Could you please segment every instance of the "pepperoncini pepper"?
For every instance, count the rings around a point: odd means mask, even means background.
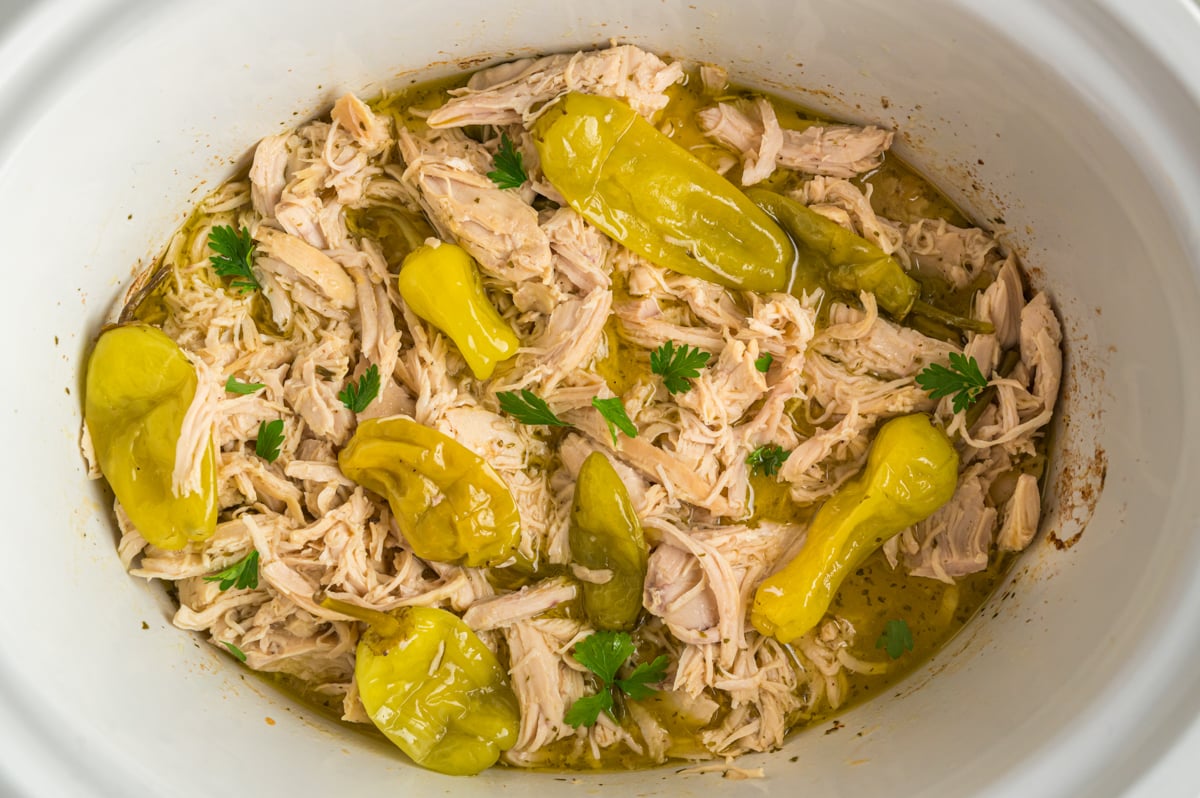
[[[770,292],[786,290],[796,250],[780,227],[725,178],[664,135],[623,102],[599,96],[570,93],[541,116],[533,126],[533,137],[545,176],[575,210],[621,244],[659,266],[736,289]]]
[[[959,457],[944,432],[934,427],[925,413],[898,417],[884,423],[874,441],[863,473],[833,494],[816,513],[800,552],[781,570],[764,581],[756,591],[750,619],[757,630],[786,644],[813,628],[823,617],[843,580],[888,539],[932,514],[953,496],[957,483]]]
[[[516,335],[499,314],[486,295],[475,262],[467,252],[459,246],[432,239],[405,256],[398,280],[400,294],[413,312],[439,329],[454,341],[477,379],[488,379],[498,364],[516,354],[520,343]]]
[[[898,262],[872,243],[792,199],[763,189],[750,189],[747,196],[778,221],[791,236],[799,252],[792,291],[835,288],[856,293],[864,290],[874,294],[880,306],[897,319],[903,319],[913,308],[920,295],[920,285],[906,273]]]
[[[596,629],[617,631],[632,629],[642,606],[642,595],[648,560],[648,550],[640,524],[623,483],[606,456],[599,452],[594,452],[585,459],[577,478],[569,528],[569,541],[573,562],[591,570],[609,570],[612,575],[609,581],[602,583],[583,582],[582,592],[585,614]]]
[[[181,549],[190,541],[206,540],[215,531],[217,515],[216,465],[214,448],[210,438],[203,456],[199,490],[177,494],[172,481],[183,420],[197,390],[197,375],[180,348],[161,330],[141,323],[107,329],[99,338],[89,359],[86,378],[85,421],[101,470],[138,532],[150,543],[163,549]]]
[[[516,698],[497,658],[462,620],[446,610],[410,606],[387,614],[326,598],[322,606],[370,623],[356,647],[355,679],[362,704],[375,726],[418,765],[448,775],[474,775],[496,763],[502,751],[512,747],[517,740],[520,718]]]
[[[417,556],[427,560],[476,566],[501,564],[513,554],[521,532],[518,509],[505,483],[490,465],[457,441],[410,419],[399,417],[363,421],[339,456],[339,467],[348,478],[386,497],[399,528]]]

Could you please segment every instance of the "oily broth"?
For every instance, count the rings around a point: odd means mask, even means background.
[[[791,719],[793,731],[825,721],[847,707],[885,691],[921,665],[963,627],[1000,583],[1014,558],[995,554],[986,570],[949,585],[891,569],[879,551],[847,578],[831,605],[831,612],[849,620],[858,632],[847,653],[860,660],[877,664],[877,674],[842,673],[844,701],[837,710],[827,708]],[[855,179],[860,187],[870,187],[872,207],[881,215],[904,222],[919,218],[939,218],[961,227],[970,222],[940,191],[890,152],[879,169]],[[717,100],[735,100],[763,95],[744,88],[727,88],[717,97],[707,93],[695,72],[668,91],[671,100],[658,122],[662,131],[714,168],[730,155],[703,135],[694,113]],[[595,368],[617,395],[650,376],[649,352],[623,339],[614,316],[606,325],[606,350]],[[419,126],[423,122],[411,109],[432,109],[446,100],[448,90],[465,84],[467,75],[458,75],[376,98],[368,104],[378,112],[390,114],[400,125]],[[772,477],[751,476],[751,521],[807,522],[819,505],[798,505],[791,500],[787,486]],[[569,738],[545,746],[543,767],[603,769],[653,766],[655,762],[617,745],[602,752],[600,760],[580,751],[575,739]],[[259,673],[269,685],[335,721],[341,716],[341,697],[325,694],[302,680],[286,674]],[[686,758],[704,754],[696,739],[700,728],[660,701],[651,698],[643,703],[677,740],[669,755]],[[968,311],[973,296],[986,282],[957,291],[923,271],[918,264],[915,275],[923,285],[923,298],[960,313]],[[886,622],[903,618],[911,631],[915,648],[893,662],[876,644]],[[817,115],[771,95],[783,127],[802,128],[821,119]],[[211,215],[200,206],[179,231],[177,248],[192,249],[196,233]],[[160,323],[168,311],[158,291],[135,309],[139,320]],[[779,170],[764,186],[782,192],[799,186],[806,177]],[[639,646],[638,661],[648,661],[661,651],[644,628],[633,634]],[[799,431],[810,434],[809,407],[788,408]],[[613,290],[617,300],[629,297],[624,286],[615,280]],[[357,731],[379,735],[373,726],[347,723]],[[265,306],[257,321],[270,326],[270,315]],[[636,726],[626,714],[619,721],[636,734]],[[738,184],[740,167],[735,165],[727,175]],[[576,609],[566,605],[557,611],[571,614]]]

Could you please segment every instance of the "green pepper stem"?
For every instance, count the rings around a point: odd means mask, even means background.
[[[376,632],[382,637],[387,638],[398,634],[400,630],[399,622],[389,614],[376,610],[363,607],[325,596],[321,601],[319,606],[357,619],[371,625]]]
[[[942,323],[961,330],[966,330],[986,334],[994,333],[994,327],[991,323],[973,319],[943,310],[920,300],[916,300],[913,304],[911,310],[913,314],[938,321]]]

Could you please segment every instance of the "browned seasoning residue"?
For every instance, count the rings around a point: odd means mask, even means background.
[[[830,727],[824,731],[827,736],[845,727],[844,725],[840,720],[834,719]]]
[[[1060,518],[1081,517],[1077,508],[1084,508],[1083,519],[1090,519],[1093,515],[1106,481],[1108,465],[1106,451],[1097,445],[1093,459],[1083,464],[1073,462],[1068,452],[1062,470],[1056,482],[1056,492],[1063,504]],[[1086,528],[1086,521],[1082,529],[1067,538],[1061,538],[1055,530],[1048,531],[1046,540],[1059,551],[1070,549],[1080,541]]]

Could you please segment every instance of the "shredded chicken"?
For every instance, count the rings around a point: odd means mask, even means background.
[[[754,185],[771,176],[777,166],[810,174],[847,178],[872,170],[880,165],[883,154],[891,145],[894,134],[872,126],[862,128],[843,125],[812,125],[802,130],[782,129],[770,101],[759,98],[748,112],[735,104],[723,102],[699,112],[698,119],[705,134],[741,156],[743,163],[742,185]]]
[[[215,453],[218,524],[212,537],[173,551],[150,545],[117,503],[120,560],[135,577],[173,581],[179,602],[173,623],[244,653],[249,668],[292,675],[340,706],[347,722],[370,723],[353,677],[359,624],[321,604],[322,595],[384,613],[415,605],[459,614],[504,664],[521,714],[516,744],[502,755],[513,765],[726,758],[685,772],[762,777],[730,764],[733,755],[779,748],[792,723],[839,708],[856,677],[883,674],[889,667],[847,618],[830,615],[789,646],[759,633],[749,619],[756,589],[804,548],[807,513],[770,514],[769,497],[814,508],[860,473],[880,424],[903,413],[929,413],[952,437],[962,460],[957,488],[947,505],[885,544],[886,561],[907,576],[953,582],[988,568],[996,552],[1026,549],[1038,533],[1045,434],[1063,378],[1062,329],[1047,295],[1026,295],[1017,261],[987,232],[928,218],[902,225],[875,212],[869,187],[847,180],[878,166],[894,135],[873,126],[817,125],[788,130],[768,97],[731,99],[727,72],[705,64],[695,77],[708,105],[692,120],[711,140],[698,148],[736,152],[744,185],[762,183],[781,167],[811,176],[787,184],[793,197],[915,268],[974,294],[971,313],[992,330],[946,342],[882,312],[873,296],[740,292],[657,267],[604,235],[545,182],[528,127],[558,97],[575,90],[622,99],[657,125],[684,66],[625,45],[503,64],[478,72],[440,107],[391,116],[348,94],[322,119],[259,142],[246,180],[228,183],[203,202],[194,224],[174,237],[162,260],[173,269],[162,290],[163,328],[195,366],[198,388],[183,420],[171,476],[176,496],[201,491],[209,440]],[[513,557],[486,569],[420,559],[385,500],[342,474],[337,455],[364,419],[406,416],[453,439],[488,462],[508,487],[522,521]],[[570,526],[576,478],[586,457],[603,452],[624,485],[646,540],[648,558],[633,666],[651,651],[669,662],[656,694],[588,727],[565,721],[572,704],[600,688],[574,647],[594,631],[583,618],[581,594],[620,575],[614,568],[587,568],[572,559]],[[481,290],[521,341],[519,352],[488,380],[476,380],[453,340],[407,308],[395,283],[396,266],[430,231],[465,248],[479,265]],[[261,294],[230,291],[212,276],[206,233],[222,224],[252,231]],[[990,384],[971,413],[930,398],[916,375],[959,354],[973,357]],[[672,393],[648,364],[649,352],[669,341],[710,355],[683,392]],[[532,391],[568,428],[525,423],[500,408],[499,391]],[[502,135],[522,152],[530,181],[518,189],[500,189],[488,176]],[[378,395],[357,414],[342,398],[373,366],[381,381]],[[257,584],[223,589],[213,574],[246,561],[257,555]],[[255,450],[263,423],[284,422],[279,456],[269,461]],[[777,474],[755,474],[747,458],[766,445],[787,453]],[[610,426],[592,403],[617,398],[637,435]],[[262,386],[246,394],[222,390],[228,377]],[[100,477],[86,428],[81,437],[92,477]],[[386,230],[361,215],[378,209],[396,222]]]

